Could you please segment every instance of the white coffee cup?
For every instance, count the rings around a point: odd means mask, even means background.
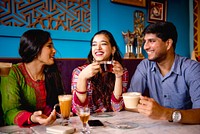
[[[139,102],[141,94],[142,93],[136,92],[125,92],[127,93],[123,93],[122,96],[124,101],[125,107],[125,109],[130,110],[137,108],[137,106]]]

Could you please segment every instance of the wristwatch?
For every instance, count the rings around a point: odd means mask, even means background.
[[[180,121],[182,117],[181,113],[182,112],[178,111],[175,110],[172,114],[172,122],[180,122]]]

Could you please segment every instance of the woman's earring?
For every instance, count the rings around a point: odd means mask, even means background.
[[[93,56],[93,62],[96,62],[95,58]]]
[[[114,54],[112,52],[112,57],[111,59],[113,62],[114,58]]]

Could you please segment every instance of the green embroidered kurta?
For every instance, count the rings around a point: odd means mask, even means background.
[[[46,110],[49,109],[46,105],[46,97],[45,82],[43,81],[39,81],[39,82],[32,80],[28,73],[27,72],[23,63],[13,65],[10,71],[9,75],[6,77],[2,77],[1,80],[1,85],[2,103],[2,107],[4,115],[4,121],[5,119],[7,125],[18,124],[19,126],[21,125],[28,124],[28,120],[30,116],[34,111],[41,110],[48,115],[50,110]]]

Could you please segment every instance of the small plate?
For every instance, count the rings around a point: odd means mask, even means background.
[[[95,113],[91,115],[94,117],[102,117],[102,118],[106,117],[110,117],[114,116],[114,115],[110,113],[104,113],[106,112],[102,113]]]
[[[133,129],[139,127],[139,125],[135,123],[131,122],[127,122],[115,123],[110,123],[106,121],[105,123],[107,123],[107,125],[113,128],[124,129]]]

